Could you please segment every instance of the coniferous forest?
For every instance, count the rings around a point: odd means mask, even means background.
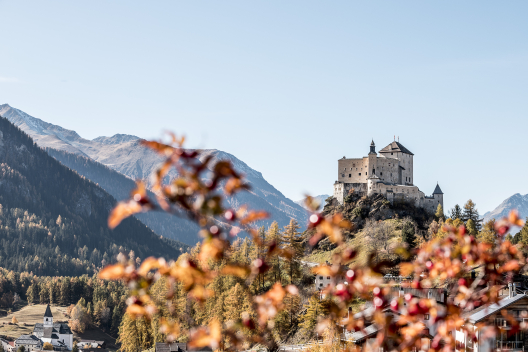
[[[107,225],[108,213],[117,201],[97,185],[62,165],[37,146],[32,139],[5,119],[0,118],[0,266],[9,270],[24,271],[39,275],[74,275],[93,274],[96,269],[116,260],[118,254],[134,251],[137,258],[143,259],[151,255],[175,258],[188,247],[184,244],[160,237],[135,218],[126,219],[117,229],[110,230]]]

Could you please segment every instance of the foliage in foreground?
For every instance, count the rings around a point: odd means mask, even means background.
[[[156,174],[154,189],[161,210],[180,215],[184,214],[201,225],[203,241],[193,256],[185,256],[176,261],[167,261],[162,258],[147,258],[139,267],[125,262],[108,266],[100,272],[100,278],[125,280],[131,289],[126,319],[136,325],[154,321],[159,316],[159,328],[153,332],[170,341],[188,338],[190,345],[196,347],[210,346],[214,349],[233,350],[260,344],[275,350],[279,341],[275,330],[278,317],[298,308],[299,289],[293,275],[298,249],[295,244],[286,245],[275,240],[264,241],[258,230],[251,227],[254,222],[266,217],[265,213],[257,211],[223,209],[224,197],[247,189],[242,176],[237,174],[230,163],[221,161],[214,165],[212,175],[208,174],[206,167],[212,160],[199,161],[199,152],[182,149],[182,142],[173,137],[171,144],[142,141],[146,145],[167,159]],[[455,337],[451,332],[457,328],[474,338],[476,332],[465,327],[463,311],[499,300],[492,290],[477,290],[477,286],[485,282],[493,283],[520,270],[526,264],[522,253],[508,241],[501,240],[511,226],[522,226],[522,222],[513,212],[509,218],[495,223],[492,229],[498,238],[493,245],[477,241],[463,225],[456,227],[446,222],[441,228],[442,235],[433,237],[412,251],[403,246],[396,250],[413,259],[400,265],[400,274],[412,276],[412,288],[433,287],[441,283],[458,281],[455,298],[444,306],[438,305],[435,300],[408,296],[405,306],[402,298],[393,298],[389,287],[383,285],[381,274],[387,262],[381,261],[352,262],[358,252],[349,246],[333,255],[332,264],[319,267],[314,271],[319,275],[346,278],[348,285],[332,285],[323,291],[327,298],[320,305],[312,299],[309,310],[305,315],[313,319],[301,323],[307,329],[314,329],[332,340],[337,337],[337,326],[342,323],[349,330],[361,330],[365,325],[363,318],[348,317],[348,307],[359,300],[370,301],[376,309],[374,320],[380,328],[375,344],[385,350],[402,350],[421,349],[424,326],[420,317],[428,313],[437,326],[437,333],[431,344],[432,349],[455,350]],[[233,306],[243,307],[244,311],[220,319],[215,314],[216,307],[210,307],[208,320],[195,320],[188,314],[192,307],[178,306],[178,298],[191,299],[194,305],[207,305],[211,298],[219,293],[214,284],[223,280],[236,280],[235,289],[245,292],[247,299],[242,302],[230,302]],[[338,214],[325,217],[318,213],[312,198],[308,197],[307,205],[312,211],[309,227],[315,233],[308,241],[313,246],[326,237],[338,246],[346,246],[342,232],[351,225]],[[228,238],[237,232],[226,233],[216,225],[220,222],[226,222],[249,234],[256,246],[264,248],[251,263],[235,260]],[[109,218],[110,227],[116,227],[122,219],[142,211],[160,210],[146,195],[144,186],[140,181],[130,200],[118,204]],[[284,262],[290,281],[278,276],[274,284],[264,287],[259,286],[259,278],[273,270],[274,261]],[[391,299],[390,306],[402,314],[396,322],[383,309]],[[480,267],[479,277],[471,282],[465,278],[474,267]],[[173,167],[178,171],[179,177],[171,181],[166,180],[167,171]],[[159,292],[160,282],[167,288]]]

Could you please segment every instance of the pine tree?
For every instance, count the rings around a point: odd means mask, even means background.
[[[450,218],[454,221],[457,219],[462,219],[463,217],[462,211],[461,207],[457,204],[451,209],[450,214]]]
[[[59,301],[61,305],[65,306],[70,304],[70,294],[71,296],[70,287],[70,279],[66,277],[62,280],[61,285],[60,297]]]
[[[289,225],[285,226],[284,229],[282,238],[283,248],[289,252],[290,257],[285,260],[285,273],[288,277],[288,282],[292,285],[298,278],[299,280],[301,272],[300,267],[300,259],[304,253],[303,254],[303,249],[301,233],[297,231],[301,228],[300,227],[295,219],[291,219]]]
[[[528,246],[528,216],[526,221],[523,227],[520,231],[516,236],[518,235],[519,242],[523,244],[525,247]]]
[[[471,199],[469,200],[468,200],[464,206],[464,208],[462,216],[462,220],[466,223],[466,228],[467,226],[467,221],[472,220],[474,224],[477,231],[480,230],[481,226],[481,220],[477,208],[476,210],[476,205]]]
[[[415,227],[413,222],[410,218],[406,218],[403,222],[402,227],[402,241],[407,244],[409,249],[415,248],[417,243],[415,242],[417,241],[415,233]]]

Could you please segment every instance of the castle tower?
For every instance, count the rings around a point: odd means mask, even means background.
[[[50,305],[48,304],[44,315],[43,322],[43,326],[46,327],[53,327],[53,316],[51,312]]]
[[[370,151],[368,155],[368,159],[367,178],[372,175],[376,175],[377,161],[377,154],[375,150],[375,144],[373,140],[372,141],[370,147]]]
[[[438,184],[437,182],[437,185],[434,190],[433,195],[435,202],[437,208],[437,204],[441,204],[442,208],[444,208],[443,201],[443,193]],[[436,207],[434,210],[436,211]]]

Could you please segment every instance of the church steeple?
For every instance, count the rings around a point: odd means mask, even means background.
[[[369,154],[376,154],[375,148],[375,144],[373,140],[372,141],[370,146],[370,150]]]
[[[44,327],[48,327],[53,326],[53,316],[51,312],[50,306],[48,303],[44,316],[43,323]]]

